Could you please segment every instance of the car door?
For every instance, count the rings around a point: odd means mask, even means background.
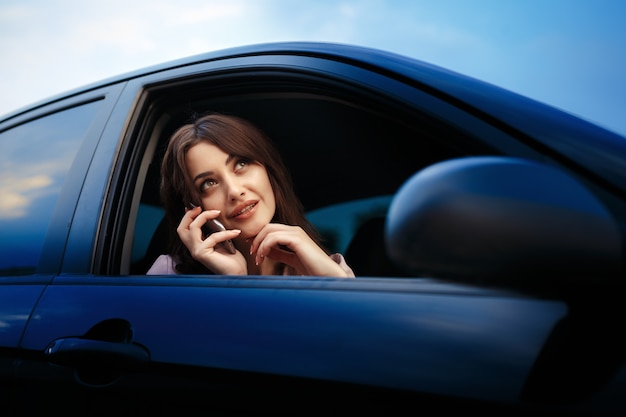
[[[292,162],[297,184],[301,184],[304,203],[320,226],[330,230],[336,249],[347,252],[357,229],[368,219],[382,215],[398,187],[421,167],[445,158],[462,155],[512,153],[543,159],[536,150],[518,142],[508,133],[399,77],[348,62],[319,56],[262,53],[203,60],[129,77],[102,129],[87,169],[75,178],[82,183],[70,217],[54,227],[70,227],[57,247],[59,271],[49,270],[54,280],[30,296],[39,299],[19,343],[23,358],[15,368],[21,394],[10,399],[16,409],[62,411],[66,414],[154,414],[223,412],[297,414],[329,411],[382,411],[403,406],[417,412],[431,406],[443,411],[502,411],[514,406],[535,410],[521,396],[536,361],[555,326],[568,314],[568,306],[562,299],[413,276],[398,277],[377,272],[352,280],[300,277],[145,276],[138,265],[159,222],[159,206],[154,197],[159,152],[171,129],[190,113],[209,110],[231,111],[251,118],[270,131]],[[375,161],[386,169],[366,177],[349,165],[362,167]]]
[[[20,341],[33,310],[45,287],[59,271],[64,246],[68,229],[82,182],[107,117],[120,90],[113,87],[88,92],[77,97],[65,98],[6,116],[0,124],[0,268],[0,354],[3,398],[11,396],[14,389],[15,366],[24,356]]]

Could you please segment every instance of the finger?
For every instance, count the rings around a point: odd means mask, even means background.
[[[181,219],[178,229],[188,229],[190,225],[200,212],[201,209],[198,207],[191,209],[185,209],[185,213]]]
[[[284,231],[289,231],[291,227],[285,225],[273,223],[269,223],[261,229],[257,235],[252,238],[252,242],[250,248],[250,254],[254,254],[258,250],[260,246],[267,238],[269,236],[277,232]]]
[[[263,262],[265,257],[269,257],[273,258],[278,257],[279,253],[284,252],[278,261],[282,261],[283,256],[287,256],[290,260],[294,256],[296,251],[295,249],[298,245],[296,243],[297,235],[287,232],[272,232],[265,237],[256,250],[255,261],[257,265]]]
[[[219,247],[226,249],[227,253],[234,254],[236,250],[232,240],[239,236],[242,230],[235,229],[228,230],[219,232],[215,232],[208,236],[207,239],[212,239],[212,242],[217,242],[214,244],[215,250]]]
[[[193,227],[201,228],[206,225],[207,222],[218,217],[221,211],[218,210],[207,210],[198,214],[190,224],[190,228]]]

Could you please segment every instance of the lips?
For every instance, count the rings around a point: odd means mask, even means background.
[[[238,218],[240,219],[249,217],[252,213],[258,202],[257,199],[253,201],[247,201],[237,206],[229,215],[230,218]]]

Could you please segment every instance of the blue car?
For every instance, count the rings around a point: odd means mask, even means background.
[[[0,119],[0,415],[190,415],[418,414],[474,412],[484,415],[626,415],[626,379],[624,238],[626,234],[626,139],[562,111],[480,81],[406,57],[358,46],[317,43],[277,43],[247,46],[203,54],[111,78],[20,109]],[[167,250],[167,227],[159,194],[159,166],[167,138],[191,116],[208,112],[236,114],[259,126],[278,144],[311,222],[321,231],[330,249],[343,254],[357,276],[354,280],[314,277],[189,275],[145,275],[152,262]]]

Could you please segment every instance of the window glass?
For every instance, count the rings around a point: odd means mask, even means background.
[[[55,113],[26,123],[0,133],[0,275],[16,275],[31,274],[35,271],[41,252],[49,223],[57,200],[60,194],[64,180],[85,134],[95,115],[99,102],[94,102]]]

